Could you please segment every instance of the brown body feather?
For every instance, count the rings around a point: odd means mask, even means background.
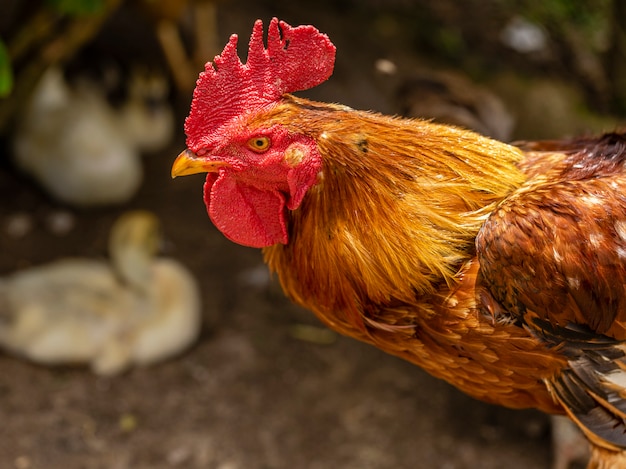
[[[620,375],[626,368],[625,351],[620,342],[626,338],[626,178],[624,174],[626,136],[618,134],[569,142],[526,143],[519,147],[506,145],[460,129],[439,126],[426,121],[399,119],[288,97],[250,122],[250,127],[277,123],[315,138],[324,162],[317,184],[310,189],[300,208],[289,214],[289,243],[264,248],[265,257],[271,269],[277,272],[284,290],[294,301],[312,310],[330,327],[416,364],[478,399],[513,408],[534,407],[550,413],[567,413],[599,449],[592,453],[600,458],[626,447],[626,382]]]

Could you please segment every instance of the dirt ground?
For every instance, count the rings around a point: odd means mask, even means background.
[[[202,285],[204,320],[200,340],[181,357],[144,369],[135,369],[115,378],[97,377],[84,368],[46,368],[0,354],[0,467],[20,469],[131,469],[158,468],[277,469],[504,468],[549,468],[551,455],[549,418],[535,411],[511,411],[478,402],[411,365],[351,339],[337,337],[324,345],[298,339],[293,327],[303,324],[320,326],[315,317],[287,302],[275,285],[263,283],[264,273],[260,252],[230,243],[210,225],[201,198],[202,176],[170,180],[169,169],[174,158],[184,146],[182,124],[190,97],[177,97],[179,131],[169,149],[145,158],[145,181],[138,194],[126,206],[94,210],[75,210],[52,201],[33,182],[15,172],[2,154],[0,169],[0,275],[65,256],[105,256],[107,232],[116,216],[132,207],[153,210],[163,221],[166,239],[165,254],[179,259],[193,271]],[[220,3],[220,36],[222,45],[231,32],[238,32],[245,44],[254,19],[277,15],[293,24],[310,23],[328,33],[339,49],[335,76],[307,96],[387,112],[397,112],[389,99],[393,78],[383,79],[373,71],[374,59],[412,57],[411,46],[392,35],[376,34],[365,10],[349,9],[350,2],[338,2],[339,7],[306,7],[284,2],[231,2]],[[5,228],[11,219],[25,213],[33,219],[32,229],[22,237],[11,237]],[[58,236],[50,226],[50,219],[60,212],[70,212],[76,223],[69,233]],[[476,12],[467,11],[468,23]]]

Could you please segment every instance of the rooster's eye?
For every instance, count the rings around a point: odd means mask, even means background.
[[[264,152],[269,148],[270,144],[270,138],[263,136],[254,137],[249,140],[247,144],[249,148],[256,152]]]

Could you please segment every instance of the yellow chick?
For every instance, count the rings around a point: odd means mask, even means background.
[[[0,280],[0,345],[8,351],[43,364],[75,364],[88,363],[94,372],[105,375],[120,373],[132,365],[148,365],[165,359],[182,351],[197,338],[201,323],[201,301],[196,281],[187,269],[175,260],[155,257],[160,240],[158,219],[151,213],[143,211],[127,212],[117,220],[111,232],[109,246],[111,262],[88,259],[63,259],[49,264],[20,271]]]

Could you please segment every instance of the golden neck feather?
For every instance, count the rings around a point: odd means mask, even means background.
[[[401,119],[288,97],[263,118],[311,136],[316,140],[323,159],[323,169],[317,184],[310,189],[300,208],[290,213],[289,244],[273,246],[264,250],[269,267],[278,272],[286,292],[303,305],[318,310],[359,309],[362,304],[383,304],[393,301],[410,302],[443,286],[452,285],[461,265],[473,256],[474,239],[485,218],[500,200],[521,184],[525,178],[517,166],[523,155],[519,149],[461,129],[433,124],[425,121]]]

